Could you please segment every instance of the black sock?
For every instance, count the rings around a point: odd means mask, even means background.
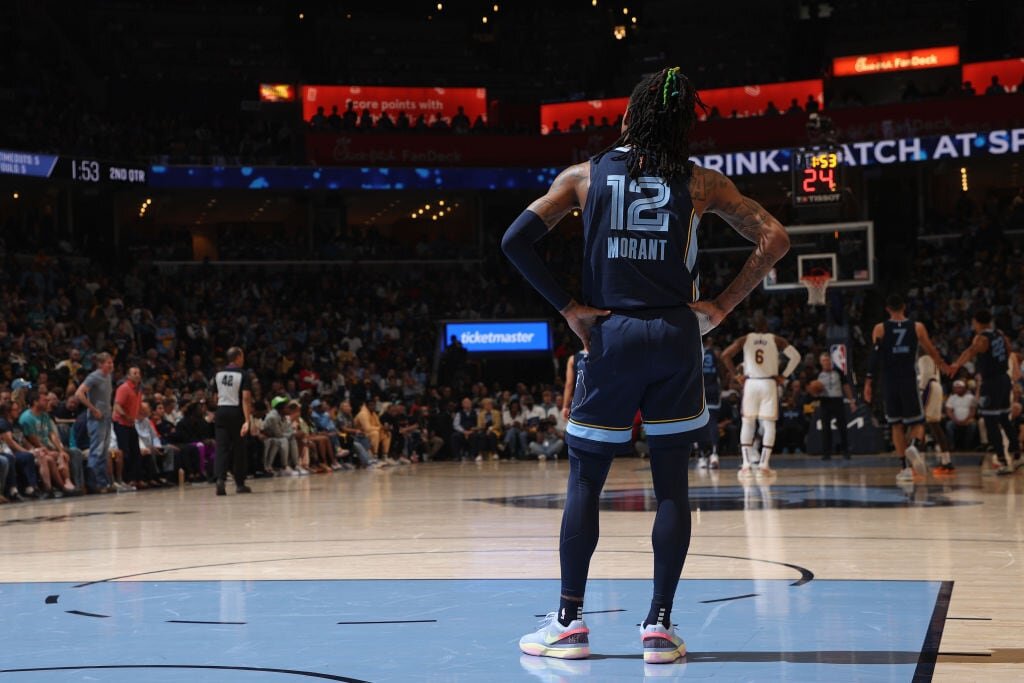
[[[583,605],[582,600],[567,598],[561,595],[558,616],[558,621],[563,627],[568,626],[573,620],[582,619]]]
[[[912,447],[916,449],[919,449],[920,443],[918,439],[916,438],[911,438],[910,442],[909,447]]]
[[[666,629],[671,627],[671,623],[670,619],[672,606],[671,603],[667,604],[652,601],[648,615],[644,621],[644,627],[653,624],[662,624]]]
[[[901,456],[900,460],[902,469],[907,469],[908,465],[906,457]]]

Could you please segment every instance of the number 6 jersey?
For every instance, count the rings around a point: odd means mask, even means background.
[[[584,244],[583,293],[587,305],[616,310],[679,307],[697,300],[699,287],[696,274],[698,218],[695,213],[689,193],[687,180],[668,182],[654,175],[629,179],[624,158],[625,148],[617,148],[591,160],[589,189],[583,216],[585,228]]]

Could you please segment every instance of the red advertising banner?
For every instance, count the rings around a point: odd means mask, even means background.
[[[922,69],[956,66],[959,62],[959,46],[943,46],[894,52],[865,55],[842,56],[833,59],[833,75],[837,77],[848,76],[859,76]]]
[[[785,111],[794,99],[803,109],[809,96],[818,102],[819,108],[824,106],[823,81],[819,80],[799,81],[702,90],[700,96],[709,109],[715,107],[722,118],[730,118],[735,110],[737,119],[762,115],[771,103],[781,112]],[[624,112],[628,103],[628,97],[599,100],[592,100],[541,105],[541,134],[549,134],[557,121],[559,132],[567,132],[577,120],[583,126],[588,125],[590,117],[594,117],[594,123],[600,127],[603,118],[613,125],[618,116]]]
[[[414,122],[421,113],[430,125],[438,114],[448,122],[461,106],[472,124],[478,115],[487,120],[487,97],[485,88],[390,87],[380,86],[330,86],[308,85],[300,88],[303,106],[303,116],[307,122],[316,112],[318,107],[323,107],[325,115],[330,115],[333,106],[337,106],[339,114],[343,114],[351,101],[355,111],[360,114],[367,109],[375,122],[385,111],[393,119],[402,111]]]
[[[737,118],[763,115],[768,107],[769,103],[773,104],[780,112],[784,112],[794,99],[801,109],[805,108],[808,97],[813,98],[821,109],[824,105],[823,81],[819,79],[811,80],[745,86],[704,90],[699,92],[701,98],[709,108],[716,107],[723,118],[731,118],[734,110]]]
[[[306,138],[309,163],[320,166],[528,167],[535,166],[565,166],[583,161],[607,147],[619,136],[615,128],[587,132],[549,136],[467,135],[424,133],[389,134],[365,133],[338,134],[308,132]],[[883,106],[828,110],[840,140],[852,142],[1024,127],[1024,96],[1000,98],[982,97],[902,103]],[[699,122],[690,138],[690,148],[693,155],[807,145],[806,115],[781,115],[732,120],[726,119]]]
[[[604,119],[609,126],[613,125],[619,116],[624,113],[629,101],[627,97],[598,100],[576,101],[541,105],[541,135],[551,134],[557,122],[557,132],[567,132],[577,120],[585,127],[588,123],[590,117],[594,117],[594,123],[600,127]]]
[[[1024,84],[1024,58],[1011,59],[963,64],[962,69],[962,80],[971,82],[978,95],[983,95],[992,82],[991,77],[995,76],[1007,92],[1021,93],[1021,88]]]
[[[260,97],[260,101],[267,102],[294,102],[296,97],[294,85],[288,84],[268,84],[264,83],[259,86]]]

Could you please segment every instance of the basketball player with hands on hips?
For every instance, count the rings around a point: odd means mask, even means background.
[[[944,372],[951,368],[942,358],[932,342],[923,323],[911,320],[906,315],[905,304],[901,296],[893,294],[886,299],[886,309],[890,318],[874,326],[872,334],[872,348],[863,391],[864,401],[870,405],[873,395],[873,383],[880,371],[883,375],[884,407],[886,418],[892,430],[892,439],[901,468],[896,480],[913,481],[916,470],[919,476],[926,476],[925,462],[917,446],[923,446],[925,417],[916,373],[919,345]],[[911,436],[908,444],[907,437],[908,430]]]
[[[974,313],[972,323],[975,334],[971,344],[947,370],[953,376],[970,360],[977,358],[976,370],[981,379],[978,412],[984,421],[989,443],[995,448],[998,465],[997,474],[1004,475],[1012,474],[1016,466],[1020,466],[1020,442],[1017,433],[1011,424],[1010,417],[1012,386],[1010,374],[1018,375],[1019,369],[1008,338],[1002,331],[994,327],[991,312],[983,309]],[[1008,455],[1002,441],[1004,433],[1011,449]]]
[[[644,77],[631,94],[619,139],[607,150],[560,173],[544,196],[530,204],[505,232],[501,249],[529,283],[557,309],[583,344],[586,354],[577,358],[577,381],[566,432],[570,469],[560,535],[561,592],[558,612],[550,613],[540,629],[521,638],[520,649],[529,655],[576,659],[590,655],[589,630],[582,617],[589,566],[598,541],[599,497],[615,455],[629,453],[633,418],[639,408],[647,435],[657,510],[653,526],[654,580],[652,601],[640,633],[645,663],[669,663],[685,656],[685,645],[671,621],[672,604],[689,546],[691,525],[688,491],[688,458],[694,432],[709,421],[702,381],[702,335],[721,322],[789,249],[785,229],[756,202],[742,195],[726,176],[694,166],[689,160],[688,138],[696,119],[695,106],[703,106],[691,82],[675,67]],[[697,226],[705,212],[718,215],[756,246],[736,278],[713,300],[700,302],[697,269]],[[584,226],[583,304],[564,290],[534,247],[567,213],[582,206]]]
[[[742,462],[739,472],[741,479],[753,476],[769,476],[774,472],[770,469],[769,462],[775,442],[776,428],[779,412],[779,391],[801,362],[801,355],[787,340],[768,332],[767,321],[762,317],[755,320],[755,331],[737,338],[722,353],[721,358],[731,376],[737,376],[733,359],[742,349],[744,374],[739,376],[743,388],[740,439]],[[758,419],[762,425],[762,451],[756,468],[752,468],[753,445]],[[787,367],[779,374],[779,352],[787,357]]]

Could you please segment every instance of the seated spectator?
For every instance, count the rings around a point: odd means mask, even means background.
[[[281,465],[280,474],[286,476],[298,476],[297,468],[299,459],[298,445],[293,436],[292,429],[279,409],[288,405],[288,398],[284,396],[277,396],[271,400],[271,407],[263,420],[261,430],[265,440],[264,447],[264,471],[270,474],[277,474],[272,466],[276,457],[280,453]]]
[[[477,423],[474,435],[476,442],[475,448],[476,454],[474,459],[478,462],[487,459],[498,460],[498,454],[497,445],[502,437],[502,417],[500,411],[495,409],[493,399],[484,397],[481,402],[481,408],[477,414]]]
[[[947,437],[951,449],[958,451],[968,450],[974,448],[977,442],[978,434],[978,428],[976,416],[977,410],[977,401],[974,395],[967,393],[966,381],[957,379],[953,384],[953,392],[947,399],[945,404],[947,420],[946,427]]]
[[[30,389],[25,396],[28,407],[23,410],[18,417],[17,423],[21,430],[24,449],[33,453],[39,468],[44,490],[52,497],[62,497],[65,492],[73,492],[77,490],[71,481],[67,453],[54,447],[50,442],[51,434],[46,413],[47,398],[35,389]]]
[[[807,113],[817,113],[820,111],[820,107],[819,103],[817,99],[814,95],[808,95],[807,99],[805,103],[804,108]]]
[[[524,459],[528,452],[528,438],[519,401],[510,401],[507,407],[502,413],[502,421],[505,434],[503,441],[505,456],[511,458]]]
[[[451,449],[452,459],[465,460],[476,455],[475,449],[479,442],[474,436],[477,432],[478,418],[476,411],[473,407],[472,400],[468,397],[464,397],[461,403],[461,409],[453,415],[451,442]]]
[[[802,108],[796,98],[792,98],[791,103],[789,107],[786,112],[787,115],[798,114],[804,113]]]
[[[999,77],[996,75],[992,75],[990,85],[986,88],[985,95],[989,96],[992,95],[1001,95],[1006,94],[1006,89],[999,81]]]
[[[383,428],[377,409],[377,397],[371,394],[365,400],[354,420],[354,426],[365,434],[369,440],[371,445],[370,451],[372,456],[378,458],[386,464],[393,464],[389,456],[391,444],[391,433]]]
[[[462,106],[458,106],[456,114],[452,117],[451,124],[451,128],[455,133],[462,134],[469,132],[470,126],[470,121]]]
[[[344,436],[348,438],[348,442],[342,441],[343,446],[348,447],[353,451],[360,466],[366,468],[378,466],[377,460],[371,455],[372,445],[367,435],[355,425],[351,402],[345,399],[339,405],[339,409],[335,422],[338,428],[339,436]]]
[[[345,130],[353,130],[357,127],[358,115],[354,108],[354,104],[350,99],[347,104],[347,107],[342,117],[342,128]]]
[[[8,466],[4,480],[4,491],[8,500],[15,501],[22,501],[22,494],[27,498],[35,498],[39,493],[39,478],[34,455],[29,451],[23,449],[20,443],[15,440],[13,434],[13,425],[9,418],[16,407],[9,401],[0,401],[0,452]]]
[[[766,106],[764,113],[765,116],[778,116],[780,112],[773,101],[769,101]],[[736,110],[733,110],[733,114],[732,118],[736,118]]]
[[[326,120],[327,127],[336,132],[341,130],[342,123],[342,119],[338,111],[338,105],[332,105],[331,113]]]
[[[319,131],[327,130],[327,119],[324,113],[324,106],[318,106],[315,113],[311,118],[309,122],[311,129]]]
[[[548,459],[557,460],[564,446],[564,442],[555,431],[553,420],[545,419],[541,421],[535,440],[529,444],[529,452],[537,457],[538,461],[544,461]]]

